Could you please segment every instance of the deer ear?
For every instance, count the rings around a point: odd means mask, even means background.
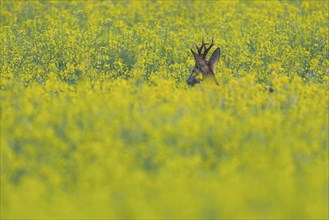
[[[198,64],[205,64],[205,61],[202,57],[202,56],[196,53],[191,49],[191,51],[195,59],[195,62]]]
[[[209,61],[209,66],[210,66],[212,71],[214,72],[215,66],[218,62],[220,57],[220,48],[217,48],[213,53]]]

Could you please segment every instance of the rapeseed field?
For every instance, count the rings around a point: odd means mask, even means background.
[[[63,218],[86,219],[176,219],[180,218],[219,219],[316,219],[328,219],[328,132],[329,6],[327,1],[1,1],[0,27],[1,45],[1,215],[1,219],[59,219]],[[190,87],[185,83],[195,63],[190,50],[201,43],[202,36],[208,43],[213,36],[216,47],[220,47],[221,53],[215,72],[219,85],[204,81],[198,86]]]

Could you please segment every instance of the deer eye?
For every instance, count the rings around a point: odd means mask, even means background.
[[[199,72],[202,71],[202,66],[198,66],[195,68],[195,72]]]
[[[192,74],[194,75],[198,74],[201,70],[199,67],[196,67],[192,69]]]

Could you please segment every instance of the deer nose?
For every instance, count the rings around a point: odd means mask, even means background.
[[[187,81],[187,84],[192,86],[197,83],[199,82],[193,77],[191,76],[187,79],[186,83]]]
[[[193,80],[191,76],[189,77],[188,78],[186,81],[188,85],[192,85]]]

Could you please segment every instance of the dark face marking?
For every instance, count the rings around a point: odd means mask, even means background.
[[[188,77],[187,82],[188,85],[193,86],[196,84],[197,84],[201,82],[203,78],[203,74],[201,70],[199,69],[201,68],[195,67],[194,67],[190,76]]]

